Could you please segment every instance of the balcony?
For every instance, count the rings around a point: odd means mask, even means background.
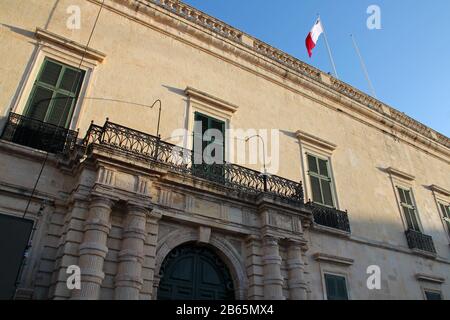
[[[66,153],[75,146],[77,139],[78,132],[47,123],[14,113],[9,113],[8,121],[3,132],[1,139],[25,146],[52,153]]]
[[[411,229],[410,229],[405,232],[406,234],[407,241],[410,249],[423,251],[429,253],[433,255],[436,255],[436,251],[432,237]]]
[[[326,207],[318,204],[312,203],[308,203],[307,206],[312,208],[314,220],[315,223],[322,226],[342,231],[347,233],[351,233],[351,230],[347,212],[341,211],[334,208]]]
[[[92,123],[83,141],[83,146],[88,149],[94,147],[110,150],[117,154],[122,154],[128,158],[135,158],[161,168],[186,175],[191,175],[223,187],[228,188],[228,192],[255,196],[263,193],[270,196],[295,205],[304,203],[302,184],[273,175],[265,175],[260,172],[230,163],[207,165],[193,163],[193,151],[162,141],[157,137],[106,121],[103,127],[93,124]]]

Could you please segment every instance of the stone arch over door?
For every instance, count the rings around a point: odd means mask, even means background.
[[[239,254],[233,246],[226,240],[211,234],[210,242],[206,246],[218,255],[227,267],[230,273],[232,279],[235,292],[235,299],[242,300],[246,298],[247,280],[245,269],[245,266]],[[155,265],[155,272],[154,291],[153,299],[156,299],[158,294],[157,291],[160,279],[159,275],[163,262],[172,250],[185,244],[194,243],[198,241],[198,232],[181,232],[176,230],[163,237],[158,242]]]

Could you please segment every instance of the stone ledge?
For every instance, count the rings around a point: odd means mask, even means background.
[[[81,44],[41,28],[37,28],[35,32],[36,38],[43,41],[58,45],[67,49],[80,55],[85,55],[89,58],[96,61],[101,62],[106,58],[106,54],[101,52],[85,46]]]
[[[316,261],[342,265],[349,266],[353,265],[354,261],[354,259],[336,256],[323,253],[317,253],[313,255],[313,257]]]
[[[310,144],[321,149],[325,149],[325,150],[330,152],[334,151],[337,147],[338,146],[333,143],[329,142],[322,139],[313,135],[300,130],[296,131],[296,136],[300,142],[305,142]]]
[[[387,168],[386,171],[390,174],[403,179],[406,180],[411,181],[415,180],[415,176],[412,175],[398,169],[391,167]]]
[[[440,284],[444,283],[446,279],[443,277],[438,276],[430,275],[419,273],[418,273],[415,275],[417,280],[427,282],[437,283]]]
[[[430,189],[433,191],[441,194],[445,196],[450,196],[450,190],[448,190],[442,187],[436,185],[432,185],[431,184]]]
[[[349,238],[351,237],[351,233],[341,230],[320,225],[314,222],[313,224],[313,228],[312,229],[319,232],[327,233],[344,238]]]
[[[235,105],[213,96],[209,94],[193,88],[188,86],[185,90],[185,94],[191,99],[195,102],[196,101],[206,103],[209,107],[213,107],[215,109],[220,112],[224,112],[227,114],[234,114],[238,110],[238,106]]]
[[[437,257],[437,253],[434,253],[418,249],[411,249],[411,250],[414,254],[422,256],[428,258],[432,259],[436,259]]]

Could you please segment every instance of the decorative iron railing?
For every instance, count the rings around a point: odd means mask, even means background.
[[[111,148],[128,156],[132,156],[179,173],[192,175],[229,188],[239,192],[256,195],[260,193],[266,193],[285,200],[303,204],[303,189],[302,184],[273,175],[266,175],[254,170],[230,163],[218,164],[193,164],[193,151],[162,141],[157,137],[107,121],[102,128],[92,123],[83,142],[84,147],[89,148],[93,145],[99,145],[103,147]]]
[[[75,145],[77,140],[78,132],[74,131],[48,123],[43,122],[38,120],[14,113],[10,113],[4,130],[1,138],[4,140],[13,142],[22,145],[45,151],[51,153],[68,153]]]
[[[409,248],[413,249],[417,249],[423,251],[429,252],[436,255],[436,251],[432,237],[428,235],[423,234],[420,232],[410,229],[405,232]]]
[[[341,211],[334,208],[326,207],[318,204],[312,203],[308,203],[307,206],[311,208],[313,212],[314,222],[320,225],[335,229],[336,229],[350,233],[351,231],[350,225],[347,212]]]

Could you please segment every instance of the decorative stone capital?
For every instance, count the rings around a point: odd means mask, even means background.
[[[109,210],[111,210],[115,203],[115,201],[107,197],[105,197],[96,195],[91,198],[89,207],[92,208],[96,207],[97,208],[101,208]]]

